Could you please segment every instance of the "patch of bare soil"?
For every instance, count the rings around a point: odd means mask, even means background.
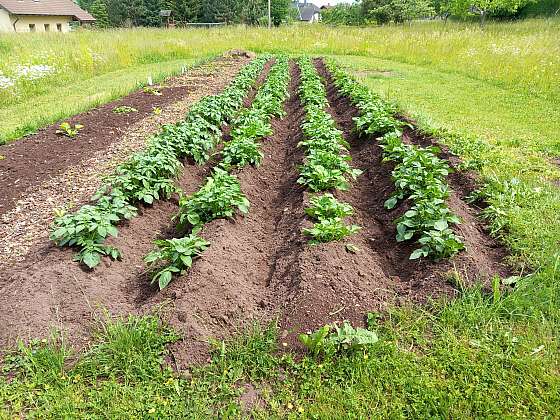
[[[162,124],[174,123],[184,118],[185,114],[193,103],[205,96],[218,93],[228,84],[243,65],[248,61],[248,57],[243,55],[228,55],[223,59],[218,59],[190,71],[183,75],[167,81],[170,86],[188,88],[188,93],[177,101],[161,107],[162,111],[160,115],[147,115],[130,125],[122,135],[114,137],[114,142],[103,148],[94,152],[90,150],[74,162],[60,174],[47,176],[38,183],[18,192],[22,195],[13,208],[0,216],[0,270],[20,261],[40,243],[46,241],[49,232],[44,228],[52,222],[55,209],[70,208],[84,204],[101,185],[103,177],[113,172],[114,168],[129,157],[133,153],[143,149],[151,135],[159,131]],[[40,172],[40,167],[48,165],[48,161],[37,163],[39,168],[29,167],[29,175],[35,170]],[[100,115],[97,124],[102,126],[104,122]],[[104,110],[109,114],[113,114],[111,109]],[[94,112],[102,113],[102,109]],[[60,156],[65,154],[59,150]],[[101,126],[97,131],[103,131]],[[72,142],[76,140],[66,140]]]
[[[143,258],[153,247],[154,238],[173,236],[173,225],[170,220],[177,210],[177,203],[175,199],[168,201],[158,201],[152,206],[141,208],[139,216],[124,224],[119,230],[119,237],[107,241],[124,252],[122,261],[115,262],[105,259],[101,265],[94,270],[87,270],[72,261],[73,250],[56,248],[45,236],[21,262],[0,272],[0,319],[3,327],[0,331],[0,347],[13,344],[16,338],[28,338],[45,336],[51,327],[59,328],[67,333],[71,341],[79,348],[88,341],[92,318],[98,311],[106,310],[115,315],[144,312],[146,296],[154,292],[154,288],[149,286]],[[190,194],[199,188],[215,163],[214,159],[201,167],[187,161],[177,184],[185,193]],[[227,133],[227,127],[222,128]]]
[[[0,345],[11,343],[16,336],[27,337],[44,335],[51,324],[66,330],[73,344],[87,341],[91,316],[102,307],[117,315],[148,312],[163,306],[162,314],[184,338],[170,347],[178,370],[207,360],[209,353],[208,339],[229,337],[253,322],[264,322],[278,317],[282,331],[281,339],[291,349],[300,350],[297,335],[329,323],[346,319],[363,326],[364,316],[368,311],[383,311],[391,305],[412,302],[423,303],[431,297],[455,296],[457,292],[448,281],[448,273],[454,269],[463,275],[466,282],[486,281],[495,273],[504,274],[507,270],[500,262],[503,250],[486,236],[472,209],[462,201],[459,193],[453,193],[448,204],[465,221],[458,229],[468,248],[450,262],[411,261],[407,258],[415,246],[396,242],[394,220],[410,206],[406,202],[389,212],[382,205],[393,190],[390,165],[381,162],[381,150],[374,139],[358,139],[353,130],[354,109],[346,98],[339,96],[324,65],[318,60],[317,67],[326,80],[331,113],[350,144],[353,165],[364,171],[347,192],[337,192],[336,196],[354,206],[355,214],[349,221],[362,226],[362,230],[345,241],[312,246],[302,234],[302,228],[311,225],[303,212],[310,196],[296,181],[304,152],[296,146],[303,136],[300,127],[304,114],[297,91],[300,70],[291,63],[290,97],[285,104],[286,118],[273,120],[274,134],[263,141],[264,160],[259,168],[248,167],[237,172],[241,187],[251,204],[249,214],[229,220],[217,220],[206,225],[201,234],[212,244],[187,274],[175,279],[162,293],[151,286],[141,258],[151,249],[154,237],[171,237],[174,233],[170,217],[177,210],[174,201],[158,202],[122,228],[119,237],[112,242],[124,252],[123,262],[107,262],[95,271],[84,271],[71,261],[71,251],[46,247],[25,261],[26,265],[0,276],[0,318],[5,326],[0,332]],[[189,193],[195,191],[210,171],[211,163],[203,167],[187,166],[178,184]],[[346,243],[357,245],[357,253],[347,252]],[[452,180],[453,187],[459,191],[461,187]]]

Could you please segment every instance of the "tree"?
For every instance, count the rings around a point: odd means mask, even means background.
[[[410,22],[415,19],[432,16],[434,12],[434,10],[429,0],[391,0],[392,20],[396,23]]]
[[[174,13],[176,20],[187,22],[197,22],[199,21],[202,8],[201,0],[174,0],[174,7],[170,8]]]
[[[145,6],[145,12],[144,16],[140,19],[142,20],[141,24],[144,26],[157,27],[161,25],[161,21],[160,12],[162,10],[163,6],[160,0],[145,0],[144,4]]]
[[[364,0],[362,3],[362,12],[366,20],[372,20],[379,24],[385,24],[392,21],[396,23],[410,22],[412,20],[433,15],[434,11],[431,0]]]
[[[110,26],[109,16],[106,4],[101,0],[95,0],[90,7],[90,12],[96,20],[96,26],[100,28],[106,28]]]
[[[447,22],[448,17],[452,14],[455,0],[434,0],[432,4],[436,15],[443,19]]]
[[[487,17],[490,16],[500,14],[514,14],[521,8],[534,1],[534,0],[455,0],[454,13],[464,16],[469,15],[478,15],[480,18],[480,25],[484,26]]]
[[[322,21],[325,23],[333,25],[360,25],[364,23],[361,5],[354,3],[352,4],[342,3],[324,10],[321,15]]]
[[[202,11],[202,17],[207,22],[224,22],[228,24],[238,22],[240,21],[240,17],[241,5],[239,0],[207,0],[203,2]]]
[[[267,0],[247,0],[243,6],[242,11],[242,20],[245,24],[252,25],[258,25],[260,20],[265,16],[267,7]]]
[[[281,23],[287,20],[288,15],[290,6],[290,0],[271,0],[271,19],[274,26],[280,26]]]

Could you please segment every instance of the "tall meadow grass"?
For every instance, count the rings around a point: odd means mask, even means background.
[[[360,28],[342,27],[333,28],[322,25],[295,25],[268,30],[264,28],[230,27],[210,29],[121,29],[102,31],[82,30],[67,34],[3,34],[0,38],[0,76],[14,80],[14,86],[0,89],[0,108],[18,103],[62,86],[114,71],[139,65],[188,58],[198,58],[217,54],[228,49],[242,48],[258,52],[267,51],[294,53],[370,56],[434,68],[440,71],[458,73],[513,89],[520,89],[530,94],[553,98],[560,98],[560,19],[532,19],[510,23],[493,23],[482,29],[474,24],[466,23],[418,22],[411,25]],[[47,65],[53,68],[55,72],[33,80],[17,77],[18,66]]]

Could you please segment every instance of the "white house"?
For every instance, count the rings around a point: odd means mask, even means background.
[[[71,31],[70,22],[75,21],[81,23],[91,23],[95,21],[95,18],[75,4],[72,0],[0,0],[0,32],[66,32]]]

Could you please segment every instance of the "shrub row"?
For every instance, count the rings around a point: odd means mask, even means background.
[[[300,168],[300,176],[297,182],[305,186],[313,192],[324,191],[336,189],[346,191],[349,187],[349,179],[354,179],[361,174],[360,170],[351,167],[350,163],[351,159],[347,152],[349,146],[337,128],[334,120],[325,109],[328,105],[325,87],[311,60],[305,57],[298,60],[301,71],[301,84],[299,90],[300,97],[305,111],[304,121],[302,127],[304,138],[297,146],[305,148],[306,154],[304,163]],[[311,237],[313,243],[338,240],[357,231],[359,226],[349,226],[344,223],[343,218],[352,214],[352,207],[345,203],[341,203],[330,194],[325,194],[311,198],[311,207],[306,209],[307,214],[315,221],[313,228],[303,230],[303,233]]]
[[[191,232],[185,237],[155,242],[157,249],[146,256],[145,263],[155,267],[151,283],[158,283],[160,289],[166,287],[172,279],[174,274],[182,273],[191,267],[193,259],[199,256],[210,244],[197,235],[204,224],[216,219],[233,217],[238,209],[243,214],[248,212],[250,203],[242,192],[237,177],[227,172],[233,168],[250,164],[259,165],[262,159],[259,140],[272,133],[271,120],[273,116],[284,116],[283,103],[288,95],[289,72],[287,58],[279,57],[270,71],[265,83],[260,87],[250,108],[243,110],[232,124],[232,139],[226,144],[222,153],[223,159],[220,167],[215,168],[213,173],[199,190],[190,196],[180,196],[178,213],[175,217],[180,232]]]
[[[354,118],[358,132],[362,135],[372,135],[379,136],[385,161],[392,161],[396,163],[391,175],[395,185],[395,191],[385,203],[385,207],[389,209],[395,207],[399,200],[407,199],[412,202],[412,207],[396,220],[397,230],[396,240],[400,242],[415,239],[420,246],[411,253],[410,259],[429,257],[437,260],[451,257],[464,248],[464,244],[450,227],[460,223],[460,218],[453,214],[446,204],[446,199],[450,196],[446,178],[450,171],[448,164],[437,156],[440,150],[435,147],[422,148],[403,143],[401,130],[404,124],[395,117],[396,109],[339,68],[331,61],[327,65],[334,77],[336,86],[342,94],[348,96],[360,112],[359,116]]]
[[[92,268],[99,264],[101,257],[105,255],[115,259],[120,257],[120,252],[115,248],[104,244],[107,236],[116,236],[118,232],[116,226],[118,222],[136,216],[138,203],[152,204],[155,199],[168,198],[176,189],[174,181],[182,169],[181,158],[192,158],[198,163],[202,163],[208,159],[209,153],[221,138],[221,125],[231,120],[241,106],[244,98],[262,70],[269,56],[263,56],[254,60],[242,69],[231,84],[221,94],[204,98],[192,107],[184,120],[174,125],[166,125],[161,132],[150,140],[146,149],[134,155],[119,167],[92,199],[96,203],[82,206],[77,212],[58,216],[52,225],[51,238],[58,246],[74,246],[80,249],[73,260],[81,262]]]

